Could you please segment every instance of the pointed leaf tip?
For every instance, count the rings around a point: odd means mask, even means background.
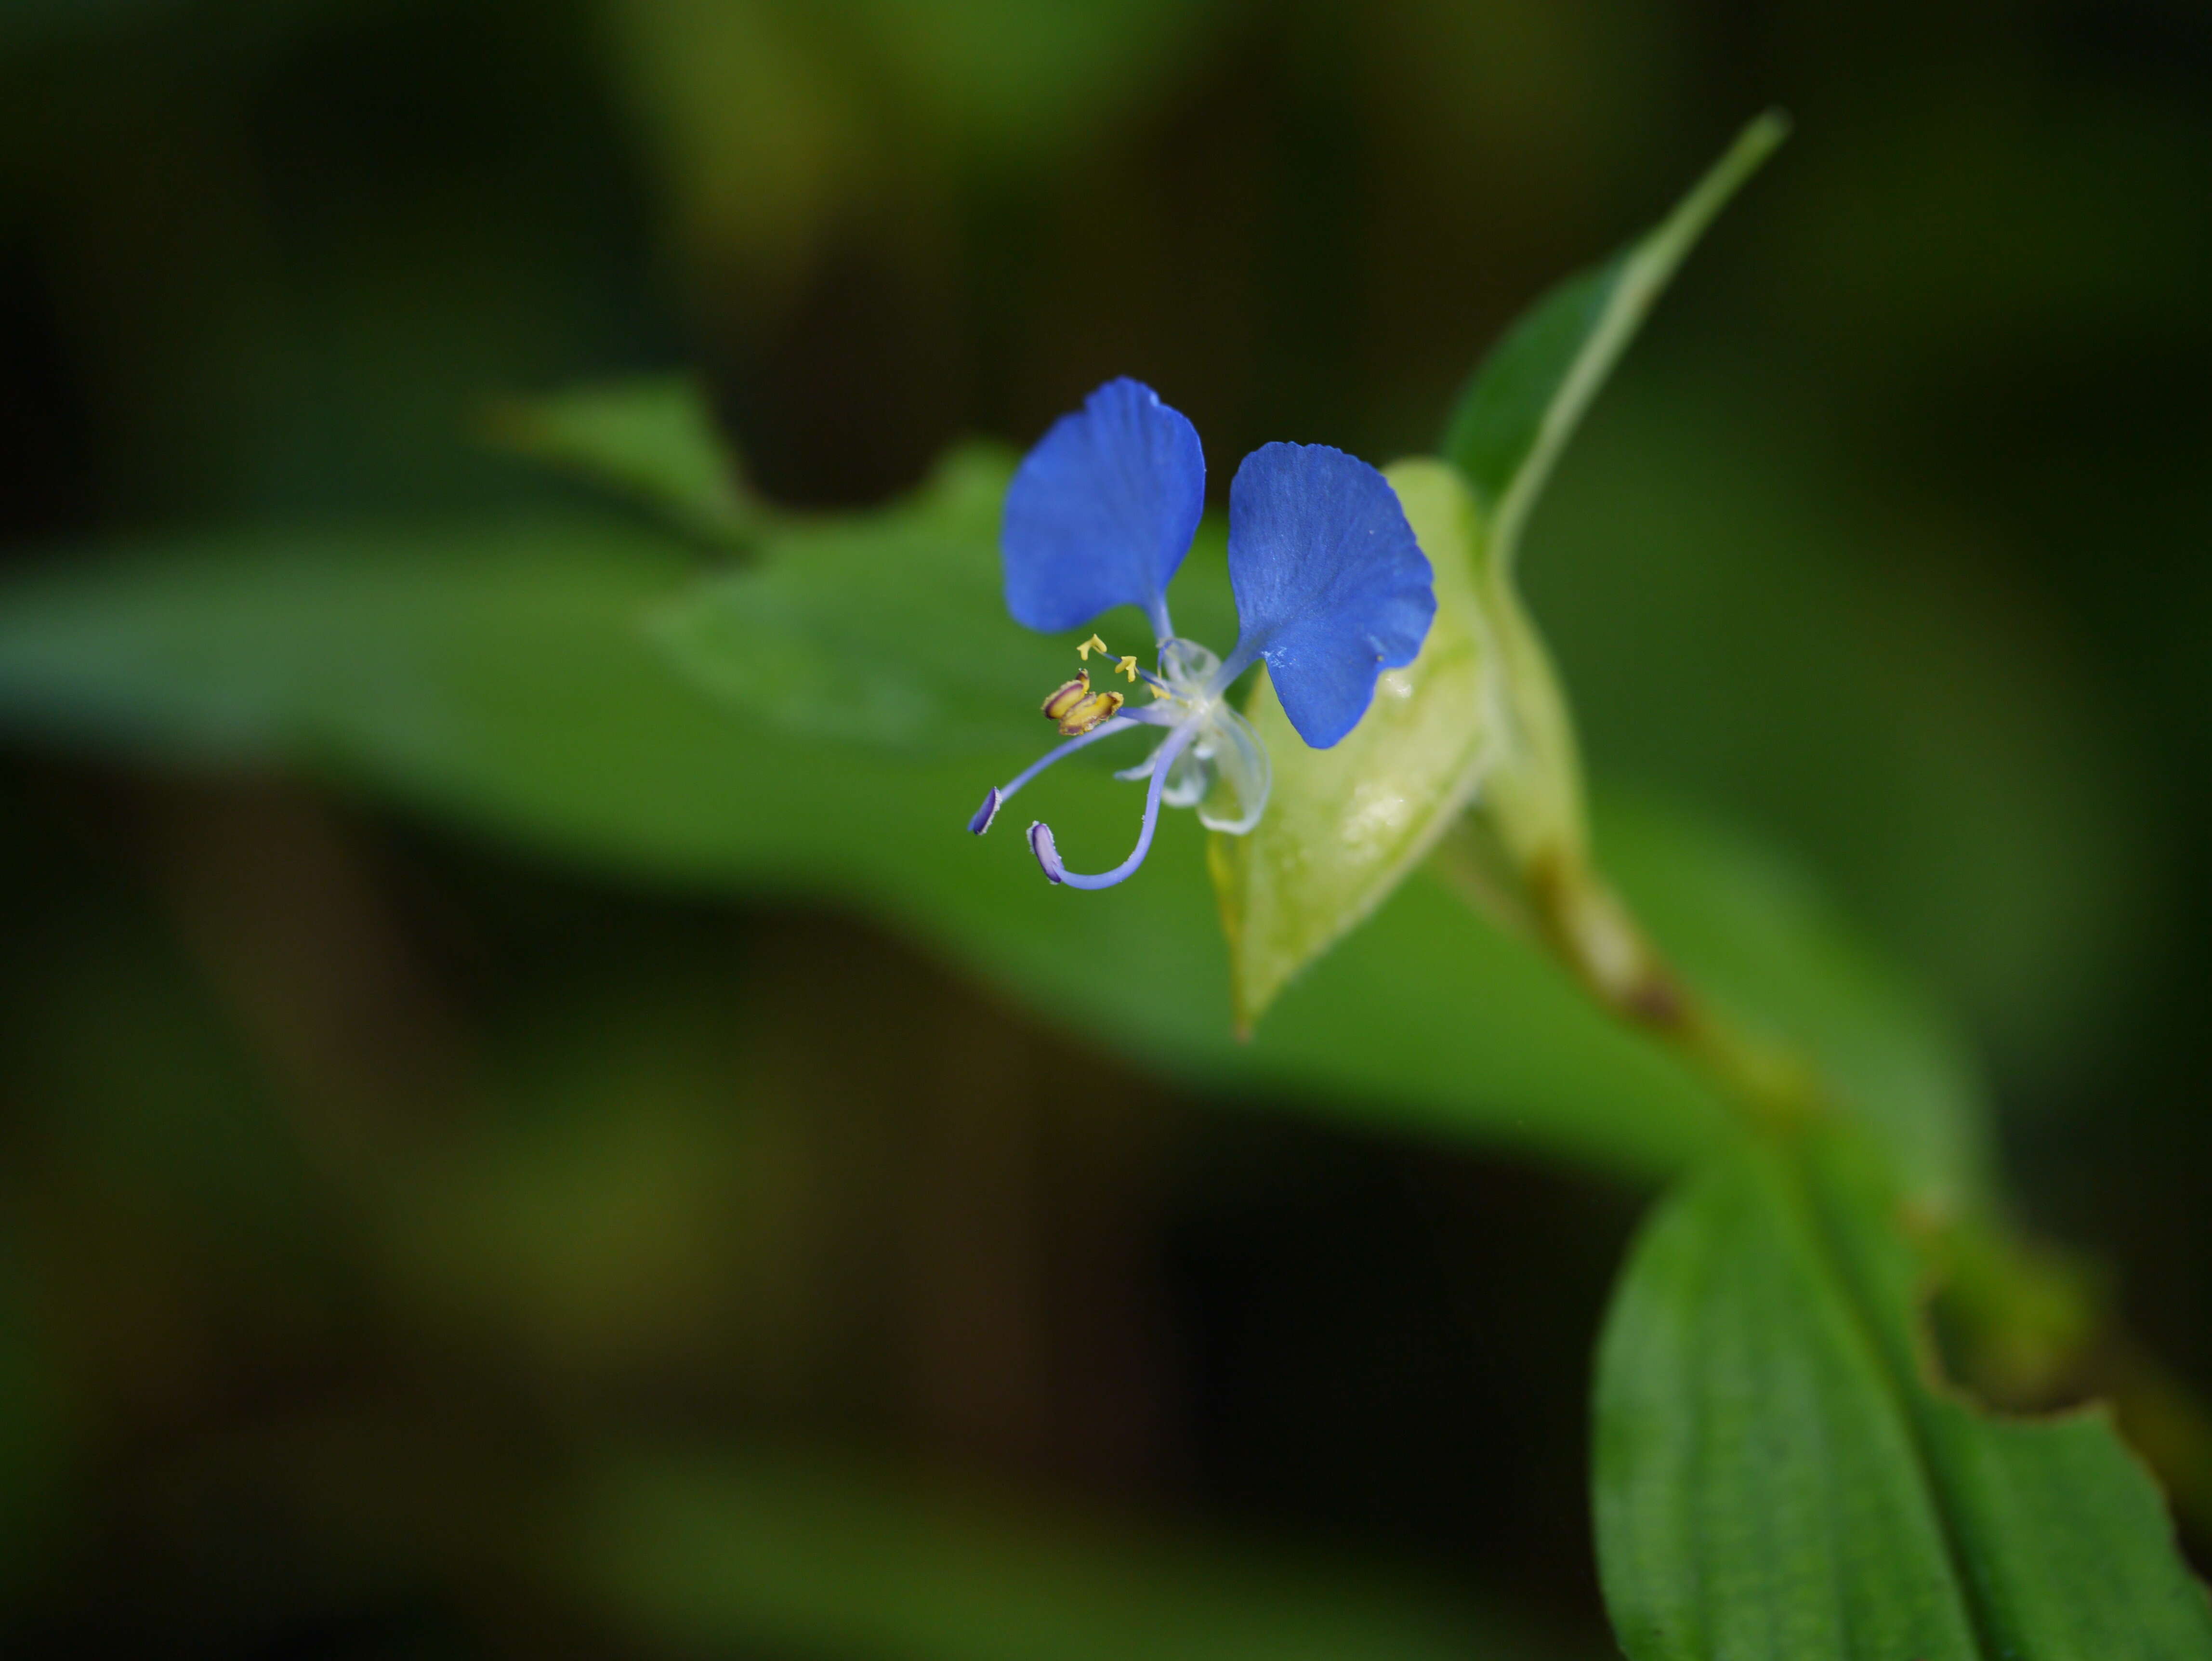
[[[1492,557],[1510,566],[1521,527],[1566,441],[1634,337],[1648,311],[1719,211],[1788,134],[1790,123],[1780,110],[1770,110],[1744,126],[1728,149],[1658,224],[1604,262],[1561,281],[1522,313],[1474,370],[1456,405],[1440,447],[1465,476],[1490,528]]]

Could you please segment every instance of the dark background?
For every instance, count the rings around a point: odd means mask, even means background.
[[[15,0],[0,27],[0,555],[50,560],[112,533],[442,511],[549,488],[477,439],[493,399],[637,370],[696,367],[762,488],[800,505],[876,502],[969,432],[1024,444],[1108,374],[1139,374],[1196,421],[1215,469],[1270,438],[1331,441],[1377,460],[1425,448],[1480,349],[1543,286],[1652,220],[1759,107],[1787,106],[1796,134],[1691,262],[1537,515],[1527,565],[1601,776],[1711,805],[1795,851],[1978,1041],[2031,1225],[2101,1256],[2134,1327],[2186,1378],[2212,1385],[2206,861],[2212,332],[2212,12],[2176,0],[1289,3],[628,0]],[[831,1449],[872,1469],[1008,1488],[1048,1512],[1209,1530],[1409,1574],[1527,1626],[1526,1653],[1602,1653],[1581,1469],[1588,1343],[1640,1196],[1580,1176],[1213,1105],[1034,1025],[856,916],[650,892],[466,840],[296,780],[151,776],[17,750],[0,773],[9,925],[0,940],[0,1644],[257,1655],[688,1652],[695,1646],[551,1570],[532,1528],[636,1441]],[[708,1648],[817,1654],[773,1628]]]

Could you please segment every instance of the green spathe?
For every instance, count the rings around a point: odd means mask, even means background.
[[[1465,486],[1446,465],[1426,459],[1400,462],[1385,472],[1434,570],[1437,611],[1419,658],[1408,666],[1382,673],[1367,713],[1348,736],[1329,750],[1310,749],[1297,736],[1263,672],[1246,709],[1274,763],[1274,786],[1266,816],[1247,837],[1214,836],[1208,852],[1231,950],[1233,1001],[1239,1031],[1249,1031],[1290,979],[1374,910],[1427,853],[1474,793],[1491,750],[1484,642],[1470,565],[1472,508]]]

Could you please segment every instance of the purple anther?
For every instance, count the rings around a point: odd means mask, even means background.
[[[994,821],[1005,797],[999,788],[993,787],[989,791],[983,803],[971,819],[969,828],[972,834],[980,836],[987,830]]]

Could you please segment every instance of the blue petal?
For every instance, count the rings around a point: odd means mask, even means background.
[[[1367,710],[1381,670],[1410,664],[1419,653],[1436,611],[1431,570],[1387,480],[1370,465],[1330,447],[1279,443],[1267,445],[1245,458],[1231,484],[1228,561],[1242,633],[1225,673],[1232,675],[1261,656],[1285,715],[1309,745],[1328,749],[1349,733]]]
[[[1093,391],[1080,412],[1061,417],[1024,459],[1007,493],[1002,532],[1006,598],[1016,620],[1039,631],[1056,632],[1080,627],[1113,606],[1131,603],[1145,609],[1160,639],[1171,635],[1164,593],[1188,549],[1202,513],[1205,475],[1201,445],[1192,424],[1141,383],[1123,377]]]

